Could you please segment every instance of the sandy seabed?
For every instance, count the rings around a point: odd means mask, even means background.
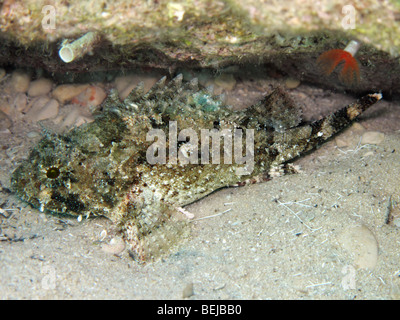
[[[400,115],[400,105],[394,102],[381,101],[365,114],[359,122],[366,130],[383,132],[385,136],[383,143],[363,145],[358,144],[340,149],[333,139],[317,150],[295,161],[301,168],[300,173],[279,177],[264,183],[220,190],[201,200],[186,207],[197,218],[215,216],[193,222],[191,235],[177,246],[170,255],[157,262],[141,265],[132,260],[126,251],[116,256],[102,250],[102,244],[108,243],[113,236],[113,227],[109,221],[101,218],[78,221],[74,218],[60,217],[42,213],[22,202],[10,192],[10,175],[20,160],[28,155],[29,150],[39,139],[40,126],[36,123],[26,124],[21,121],[15,122],[9,132],[0,133],[0,205],[4,211],[1,216],[0,267],[0,299],[180,299],[184,297],[191,299],[400,299],[400,228],[394,223],[399,215],[400,145],[398,126]],[[315,119],[339,108],[354,100],[351,96],[302,85],[289,92],[304,105],[306,120]],[[338,136],[344,140],[351,134],[346,130]],[[245,90],[245,84],[237,83],[236,90]],[[393,218],[393,222],[388,224],[388,216]],[[186,290],[193,285],[193,292]]]

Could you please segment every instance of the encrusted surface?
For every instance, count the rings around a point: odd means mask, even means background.
[[[368,95],[357,102],[327,117],[309,125],[297,127],[300,120],[300,112],[281,89],[277,89],[269,96],[244,111],[234,112],[220,100],[212,95],[212,90],[198,89],[196,80],[182,85],[182,77],[178,76],[166,86],[164,77],[145,95],[141,84],[121,103],[112,93],[97,115],[95,122],[77,128],[63,136],[44,131],[44,137],[33,150],[29,158],[13,173],[12,186],[20,197],[41,210],[74,215],[100,215],[108,217],[118,225],[134,256],[140,261],[151,260],[168,251],[175,242],[186,235],[188,230],[185,218],[176,212],[176,208],[191,203],[223,187],[242,184],[251,178],[267,173],[271,169],[311,149],[345,127],[363,111],[380,99],[380,95]],[[171,123],[176,123],[176,132],[181,133],[183,129],[192,129],[200,138],[202,129],[230,130],[243,129],[245,138],[249,129],[254,130],[254,148],[250,151],[248,143],[246,153],[254,154],[254,167],[244,175],[237,175],[244,165],[234,161],[229,165],[221,155],[220,164],[216,164],[211,151],[207,153],[210,160],[209,164],[199,161],[201,146],[200,141],[175,141],[171,132]],[[163,132],[167,138],[167,151],[175,142],[178,148],[176,165],[173,156],[167,152],[166,163],[150,164],[148,160],[148,152],[155,143],[153,139],[148,139],[147,135],[153,128]],[[222,143],[219,151],[223,156],[224,150]]]

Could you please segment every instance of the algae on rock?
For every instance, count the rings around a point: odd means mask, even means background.
[[[354,29],[344,29],[342,23],[346,16],[342,8],[348,4],[339,0],[321,1],[291,0],[287,1],[235,0],[214,1],[210,0],[140,1],[117,0],[85,1],[70,0],[36,1],[4,1],[0,16],[0,35],[3,45],[0,51],[0,63],[41,68],[50,72],[83,72],[140,67],[164,68],[173,71],[178,67],[196,68],[202,67],[219,69],[229,65],[260,64],[269,64],[294,77],[331,87],[344,88],[333,78],[322,78],[315,70],[314,60],[322,51],[332,48],[343,48],[350,39],[359,39],[365,44],[357,56],[363,67],[362,82],[352,91],[381,90],[399,93],[399,64],[397,58],[400,46],[399,5],[394,1],[378,2],[371,0],[353,2],[354,15]],[[67,65],[59,60],[58,51],[61,43],[65,40],[72,41],[91,31],[98,32],[102,40],[88,55]],[[45,11],[44,6],[53,7],[54,11]],[[53,26],[47,24],[53,20]]]

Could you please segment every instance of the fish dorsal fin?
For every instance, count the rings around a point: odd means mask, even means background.
[[[144,83],[142,80],[129,94],[124,100],[124,103],[127,104],[137,102],[143,97],[144,93]]]
[[[198,83],[198,78],[193,78],[193,79],[189,81],[188,86],[189,89],[193,91],[198,91],[199,89],[199,85],[198,87],[199,81]]]
[[[144,96],[145,99],[155,99],[161,95],[162,94],[165,87],[166,81],[166,76],[164,76],[153,85],[150,89]]]
[[[301,122],[302,110],[281,87],[277,87],[268,95],[258,102],[247,109],[245,113],[256,119],[259,123],[276,130],[280,132],[290,128],[295,127]]]

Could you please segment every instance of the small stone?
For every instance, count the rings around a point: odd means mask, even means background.
[[[372,144],[376,145],[381,143],[383,142],[385,138],[385,134],[381,132],[375,131],[366,131],[362,136],[361,144]]]
[[[346,130],[341,134],[335,137],[335,142],[337,146],[337,147],[342,148],[347,147],[352,148],[356,148],[359,143],[360,143],[360,139],[361,135],[365,132],[365,128],[360,124],[359,123],[355,123],[352,125]]]
[[[55,88],[52,92],[52,96],[56,99],[61,103],[63,104],[77,96],[89,87],[89,85],[87,84],[76,85],[72,84],[63,84],[65,85],[60,85]]]
[[[57,116],[59,109],[59,105],[58,101],[54,99],[50,99],[46,96],[41,96],[34,102],[31,108],[27,114],[26,113],[25,119],[29,121],[38,121],[53,118]]]
[[[23,93],[27,92],[28,89],[30,84],[30,76],[26,73],[20,70],[17,70],[12,73],[11,77],[10,84],[11,87],[14,92],[19,92]]]
[[[103,102],[106,97],[106,95],[105,91],[101,88],[97,86],[90,86],[85,90],[71,100],[72,103],[81,105],[82,106],[95,107],[99,105]]]
[[[185,288],[183,289],[182,296],[183,299],[188,298],[194,295],[194,286],[192,282],[188,284],[187,284]]]
[[[291,89],[297,88],[300,84],[301,83],[300,80],[292,78],[288,78],[285,80],[285,84],[286,88]]]
[[[103,244],[102,246],[102,250],[107,253],[111,254],[116,255],[120,254],[125,248],[125,242],[122,238],[116,237],[112,239],[111,240],[109,244]]]
[[[57,100],[53,99],[50,100],[50,101],[46,103],[40,111],[33,117],[34,121],[38,121],[42,120],[49,119],[56,117],[58,113],[59,109],[59,104]]]
[[[35,131],[31,131],[27,133],[27,137],[32,139],[36,138],[40,136],[40,133],[39,133]]]
[[[28,95],[31,97],[35,97],[48,94],[51,90],[53,84],[51,80],[43,78],[39,79],[31,82],[28,91]]]
[[[32,119],[36,116],[36,115],[50,100],[50,98],[46,96],[41,96],[32,100],[28,105],[24,111],[25,114],[26,112],[25,119],[31,121],[36,121]]]
[[[361,133],[365,132],[365,130],[364,126],[363,126],[359,123],[358,122],[355,122],[350,126],[350,130],[354,132]]]
[[[355,267],[363,269],[368,269],[373,270],[377,264],[378,258],[378,243],[373,233],[366,227],[362,225],[357,225],[359,226],[354,226],[347,229],[340,235],[338,240],[342,247],[350,252],[354,258],[354,263]]]
[[[13,104],[16,111],[20,112],[24,112],[27,106],[27,97],[25,93],[18,93],[15,98]]]

